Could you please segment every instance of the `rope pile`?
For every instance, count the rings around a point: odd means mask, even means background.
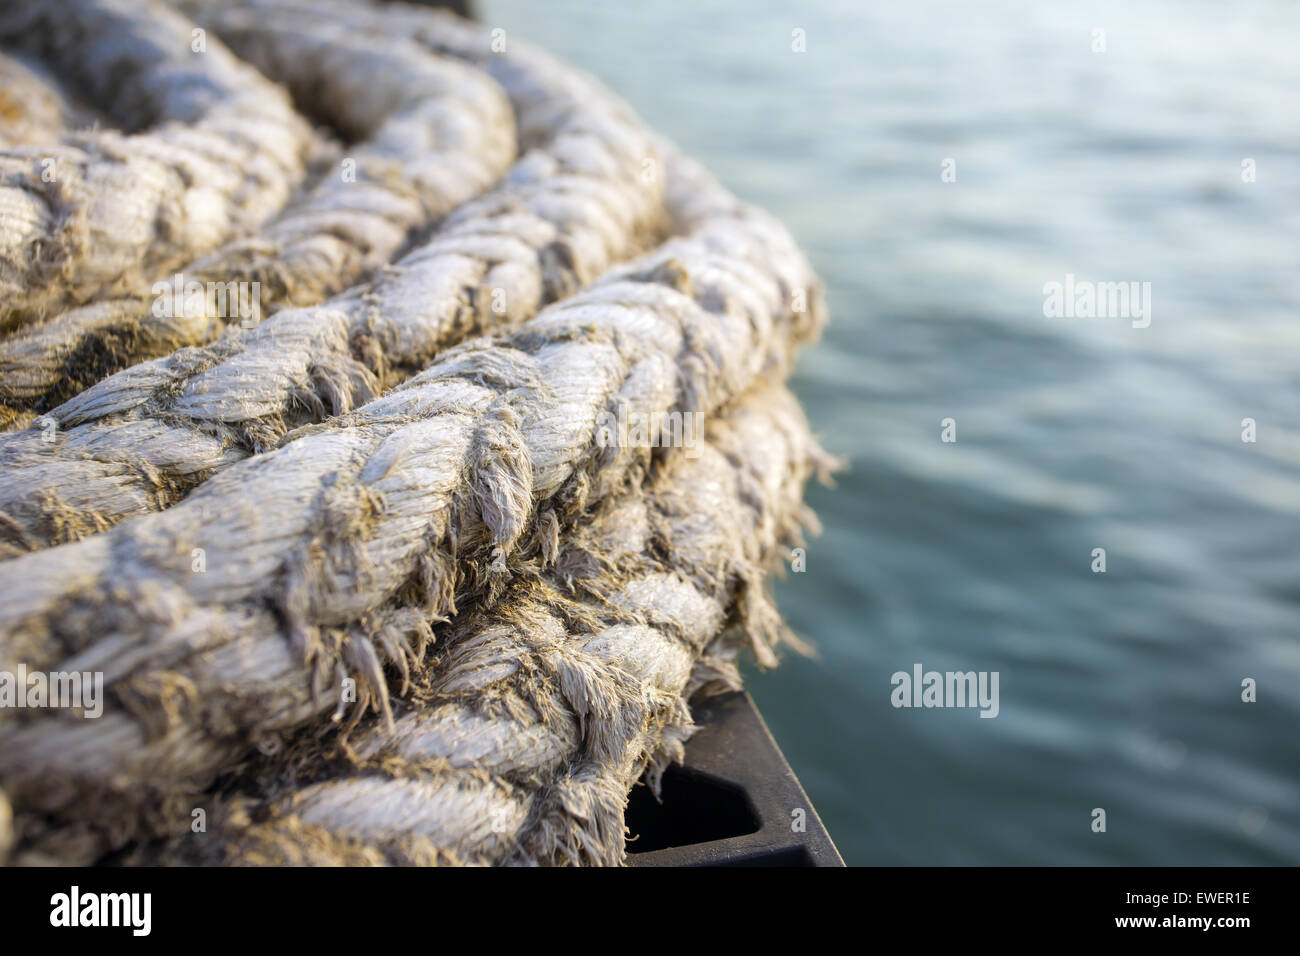
[[[521,44],[436,10],[333,0],[183,0],[45,0],[0,12],[0,71],[24,109],[0,112],[0,616],[0,671],[103,673],[102,713],[0,707],[0,853],[15,862],[453,864],[618,864],[624,857],[623,805],[643,772],[653,787],[691,732],[691,697],[739,686],[736,653],[749,646],[765,666],[788,635],[763,580],[815,521],[800,502],[807,477],[833,468],[781,381],[825,320],[819,281],[781,224],[735,198],[592,80]],[[209,286],[257,288],[239,315]]]

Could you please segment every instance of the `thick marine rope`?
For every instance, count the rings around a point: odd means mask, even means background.
[[[287,201],[302,177],[315,140],[309,125],[294,112],[285,92],[233,56],[213,37],[196,38],[191,24],[157,0],[10,0],[0,7],[0,46],[41,57],[56,74],[134,134],[101,129],[67,135],[59,145],[0,150],[0,332],[53,311],[131,289],[235,236],[250,232]]]
[[[438,220],[498,181],[515,157],[514,113],[497,83],[484,73],[411,44],[350,34],[331,24],[290,24],[273,17],[252,21],[246,11],[226,10],[221,18],[221,37],[270,78],[286,84],[298,104],[345,135],[354,144],[324,178],[253,237],[238,238],[182,269],[175,277],[162,280],[163,296],[146,284],[133,297],[77,308],[0,341],[0,395],[12,410],[47,408],[134,362],[210,341],[228,324],[253,322],[282,305],[312,305],[347,288],[369,271],[388,262],[415,229]],[[202,296],[181,291],[201,286]]]
[[[273,445],[288,427],[346,411],[426,364],[438,350],[486,327],[518,324],[546,303],[571,293],[663,232],[663,159],[654,138],[619,101],[550,59],[520,47],[501,81],[514,102],[519,122],[535,143],[499,188],[457,210],[430,241],[374,280],[316,309],[281,311],[250,331],[234,329],[207,350],[185,349],[170,358],[146,363],[111,376],[25,430],[0,437],[0,554],[33,550],[97,532],[128,516],[167,507],[224,464]],[[646,161],[655,163],[656,175],[645,178]]]
[[[197,796],[178,807],[173,840],[162,861],[280,864],[391,863],[620,863],[624,855],[623,811],[629,791],[648,764],[652,786],[666,764],[679,759],[692,726],[686,702],[697,689],[739,686],[733,660],[743,645],[753,647],[766,664],[785,631],[762,583],[765,571],[813,520],[800,501],[805,480],[832,464],[810,436],[802,412],[787,391],[766,386],[709,427],[694,456],[665,459],[644,485],[604,502],[566,538],[552,568],[525,567],[494,608],[478,608],[441,632],[437,660],[417,670],[394,728],[374,714],[330,749],[316,732],[301,734],[273,756],[255,759],[231,799]],[[206,836],[185,832],[192,807],[204,807],[211,823]]]
[[[682,160],[676,187],[698,198],[701,221],[691,238],[679,239],[546,310],[511,336],[467,342],[404,385],[351,414],[292,436],[279,449],[227,468],[176,506],[84,541],[0,563],[0,592],[12,596],[0,609],[0,668],[103,671],[116,700],[94,721],[67,721],[54,712],[28,712],[19,722],[0,711],[0,779],[15,800],[51,813],[97,801],[153,804],[152,790],[211,775],[259,739],[295,727],[334,707],[345,670],[357,678],[362,698],[389,712],[382,667],[420,659],[429,623],[455,613],[458,594],[480,596],[503,584],[513,552],[554,554],[567,516],[615,491],[648,460],[650,450],[627,443],[617,424],[631,416],[712,415],[760,379],[783,379],[796,343],[818,332],[823,312],[814,293],[811,312],[797,310],[796,284],[817,282],[780,224],[731,198],[699,169]]]
[[[138,839],[176,834],[203,788],[295,734],[289,755],[253,760],[279,805],[259,851],[239,845],[245,863],[290,852],[282,834],[328,836],[327,858],[357,862],[618,862],[625,793],[646,762],[659,769],[690,729],[684,701],[701,684],[737,680],[731,661],[741,634],[776,635],[780,619],[755,589],[771,527],[733,522],[717,534],[728,505],[709,496],[737,481],[746,508],[781,499],[794,511],[800,493],[699,470],[699,461],[727,462],[714,447],[653,448],[627,435],[675,421],[688,435],[742,401],[776,433],[781,402],[750,390],[785,378],[796,346],[816,335],[825,317],[818,281],[786,231],[655,138],[599,84],[514,41],[500,54],[487,30],[420,8],[250,0],[232,14],[218,3],[184,2],[264,70],[293,85],[299,107],[318,119],[329,112],[327,82],[306,80],[290,50],[313,44],[334,64],[392,47],[415,75],[448,55],[508,96],[523,154],[498,186],[456,207],[426,239],[361,285],[340,275],[341,293],[318,307],[282,309],[258,325],[111,375],[22,432],[0,436],[0,555],[57,546],[0,563],[0,670],[96,671],[105,675],[104,716],[88,720],[62,709],[0,709],[0,811],[11,802],[18,832],[0,816],[0,842],[22,840],[24,857],[83,863]],[[284,213],[186,266],[213,275],[270,275],[260,242],[328,187],[323,179]],[[321,764],[305,734],[327,729],[331,713],[363,726],[351,740],[360,763]],[[410,747],[475,746],[481,764],[445,780],[446,757],[418,760],[385,740],[401,718]],[[332,106],[339,130],[386,143],[383,125],[349,127],[347,108],[375,125],[400,118],[350,101]],[[759,436],[727,464],[771,477],[787,473]],[[132,321],[117,290],[91,290],[94,327]],[[92,85],[52,54],[66,43],[55,24],[42,52],[66,90]],[[426,727],[430,695],[451,693],[461,710]],[[684,661],[690,677],[655,685],[657,659]],[[423,120],[421,93],[405,80],[388,87]],[[158,111],[132,121],[129,95],[112,119],[132,129],[161,121]],[[666,476],[696,466],[679,511]],[[459,801],[467,814],[431,818],[428,799]],[[432,626],[468,610],[439,635],[448,652],[431,660]],[[386,802],[386,823],[356,802],[361,791]],[[120,16],[119,3],[85,0],[77,9]],[[494,746],[505,732],[508,773],[492,769]],[[291,791],[338,786],[305,807]],[[222,814],[221,834],[240,826],[240,802]],[[726,572],[707,557],[706,540],[727,549]],[[303,231],[304,260],[319,268],[313,231]],[[408,153],[395,176],[419,176],[419,159]],[[662,547],[672,522],[683,524],[677,551]],[[200,110],[139,139],[211,116]],[[401,240],[438,215],[423,208]],[[55,289],[53,310],[83,300]],[[176,102],[203,97],[160,86]],[[406,209],[408,178],[391,207]],[[646,526],[633,543],[616,532]],[[708,613],[709,593],[728,611]]]

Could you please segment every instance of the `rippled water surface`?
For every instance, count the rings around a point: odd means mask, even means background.
[[[821,344],[803,354],[794,384],[825,443],[853,463],[835,488],[809,491],[827,531],[809,547],[807,569],[777,587],[784,614],[822,653],[750,680],[765,716],[849,863],[1300,863],[1300,327],[1300,6],[1291,2],[879,2],[603,4],[490,0],[479,17],[595,73],[735,190],[786,220],[825,279],[834,322]],[[1000,715],[980,720],[974,710],[892,708],[890,675],[920,662],[928,669],[1000,672]],[[1070,274],[1084,280],[1151,282],[1151,322],[1044,317],[1043,285]],[[940,420],[957,421],[957,443],[940,442]],[[1107,810],[1107,832],[1091,832],[1092,808]],[[1107,549],[1107,573],[1090,571],[1095,547]],[[1240,700],[1245,677],[1258,681],[1258,702]],[[1242,419],[1255,419],[1258,441],[1242,442]],[[806,53],[791,52],[793,29],[806,30]],[[943,160],[955,160],[956,182],[941,182]],[[1242,160],[1253,159],[1257,181],[1243,183]],[[1105,52],[1093,52],[1095,29],[1104,30]]]

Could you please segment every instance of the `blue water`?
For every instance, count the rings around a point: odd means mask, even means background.
[[[635,5],[489,0],[480,18],[591,70],[744,197],[769,208],[789,224],[827,283],[833,323],[822,343],[804,354],[793,383],[827,445],[853,463],[836,488],[809,491],[827,530],[777,592],[785,616],[821,653],[749,679],[765,717],[850,864],[1300,864],[1300,472],[1300,6],[1288,0],[1101,2],[687,2]],[[999,672],[1000,715],[986,720],[970,709],[894,709],[889,676],[918,662],[928,669]],[[1126,319],[1045,318],[1042,286],[1066,278],[1151,282],[1151,326],[1137,329]],[[957,442],[940,441],[941,418],[957,421]],[[1242,679],[1257,680],[1257,702],[1242,702]],[[1257,442],[1242,442],[1242,418],[1256,420]],[[1105,574],[1090,571],[1096,547],[1108,552]],[[792,29],[806,31],[806,53],[791,52]],[[1106,832],[1092,832],[1093,808],[1106,810]],[[956,160],[956,182],[940,181],[946,158]],[[1242,182],[1245,158],[1254,160],[1256,182]],[[1094,29],[1104,30],[1105,52],[1093,52]]]

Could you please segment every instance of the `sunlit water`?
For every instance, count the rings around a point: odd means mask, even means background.
[[[784,614],[822,653],[750,680],[761,709],[849,863],[1300,863],[1300,389],[1300,5],[1289,2],[1048,3],[679,2],[635,5],[494,0],[480,5],[481,19],[592,71],[739,193],[786,220],[826,281],[834,322],[823,342],[803,355],[794,384],[827,445],[853,462],[836,489],[809,491],[827,530],[809,549],[807,570],[777,587]],[[1000,672],[1000,714],[993,720],[959,709],[894,709],[889,676],[918,662],[928,669]],[[1151,320],[1045,318],[1043,285],[1066,278],[1151,282]],[[957,443],[940,442],[941,419],[957,421]],[[1240,700],[1245,677],[1258,681],[1258,702]],[[1096,547],[1107,549],[1107,573],[1091,572]],[[806,30],[806,53],[791,52],[792,29]],[[1257,421],[1257,442],[1242,442],[1242,419]],[[1092,832],[1093,808],[1106,810],[1106,833]],[[956,160],[956,182],[940,180],[946,158]],[[1242,160],[1250,158],[1258,178],[1243,183]],[[1094,29],[1104,29],[1105,52],[1094,52]]]

